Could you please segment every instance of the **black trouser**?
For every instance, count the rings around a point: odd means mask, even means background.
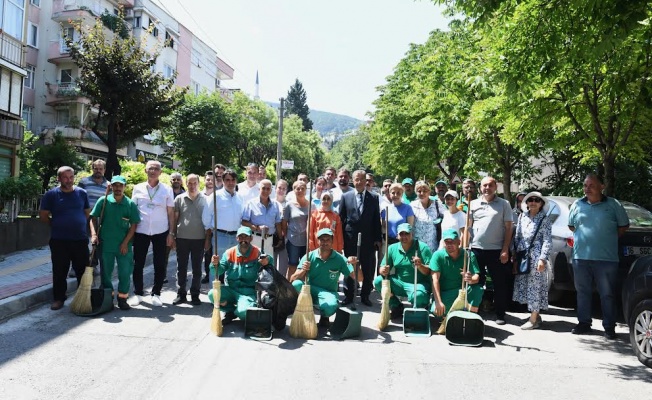
[[[204,271],[206,275],[207,279],[209,279],[210,275],[210,265],[213,253],[213,237],[211,232],[210,236],[211,240],[210,241],[211,244],[209,249],[204,253]],[[218,278],[223,285],[224,283],[224,273],[218,276]]]
[[[369,246],[361,246],[359,265],[360,264],[358,268],[362,268],[363,276],[363,282],[360,294],[360,298],[368,298],[373,288],[373,281],[375,273],[375,249],[373,245]],[[349,300],[353,298],[355,291],[355,280],[349,276],[345,280],[345,286],[344,293],[347,300]],[[345,253],[347,257],[353,256],[357,256],[357,247],[349,248],[345,247]]]
[[[133,280],[134,286],[134,294],[144,296],[143,285],[143,271],[146,258],[150,243],[152,244],[153,250],[154,276],[154,284],[151,293],[153,295],[160,295],[163,284],[165,278],[167,265],[165,264],[166,258],[166,241],[168,234],[168,230],[162,233],[153,235],[147,235],[139,233],[135,233],[133,242],[134,262]]]
[[[188,239],[176,238],[177,269],[177,275],[178,295],[186,296],[187,274],[189,257],[191,258],[192,272],[192,281],[190,289],[191,296],[198,297],[200,292],[201,282],[202,263],[204,252],[204,239]]]
[[[510,281],[512,274],[512,265],[509,261],[509,256],[507,263],[503,264],[500,260],[500,254],[502,250],[485,250],[474,248],[472,250],[477,259],[480,270],[480,284],[484,285],[486,278],[485,266],[491,278],[494,288],[494,305],[497,318],[503,318],[512,295],[510,288]]]
[[[53,287],[53,301],[65,301],[67,288],[67,276],[72,262],[72,267],[75,272],[78,285],[79,285],[86,266],[89,261],[88,239],[75,241],[71,240],[50,239],[49,244],[51,252]]]

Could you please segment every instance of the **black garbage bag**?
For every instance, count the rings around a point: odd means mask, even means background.
[[[268,265],[260,268],[256,284],[256,288],[259,307],[272,310],[272,324],[276,330],[282,330],[286,324],[287,317],[293,313],[298,299],[298,293],[291,283],[271,265]]]

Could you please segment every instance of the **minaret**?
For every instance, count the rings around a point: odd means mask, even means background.
[[[255,89],[254,100],[259,100],[259,80],[258,69],[256,73]]]

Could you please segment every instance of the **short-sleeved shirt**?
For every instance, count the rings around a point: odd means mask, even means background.
[[[397,206],[392,203],[389,206],[388,229],[388,234],[390,238],[397,238],[398,234],[397,229],[400,224],[407,222],[407,217],[414,216],[414,212],[412,208],[409,204],[402,203]],[[385,212],[386,211],[382,210],[381,215],[381,219],[385,220]]]
[[[603,196],[602,200],[597,203],[590,204],[586,197],[576,200],[570,208],[568,226],[574,228],[573,236],[574,238],[573,259],[604,261],[619,261],[618,250],[618,228],[629,226],[629,219],[623,206],[614,198]]]
[[[283,211],[283,218],[287,223],[288,228],[286,235],[288,240],[295,246],[306,246],[307,242],[307,224],[308,214],[310,211],[310,204],[304,207],[300,207],[295,203],[288,203]]]
[[[101,224],[100,234],[100,238],[102,242],[102,250],[109,252],[117,252],[121,244],[128,232],[132,224],[136,224],[140,222],[140,214],[136,205],[129,197],[124,196],[120,202],[116,201],[112,193],[107,196],[103,196],[99,198],[91,212],[91,216],[99,218],[102,212],[102,208],[105,201],[104,214],[101,221],[97,221]],[[132,241],[128,243],[131,245]]]
[[[250,188],[247,181],[237,183],[237,193],[242,199],[245,205],[250,201],[259,198],[260,194],[260,189],[258,183],[254,184],[255,185]]]
[[[418,196],[417,193],[413,193],[413,194],[409,196],[404,192],[402,196],[402,202],[409,205],[412,201],[418,200],[417,199]]]
[[[242,220],[247,221],[255,225],[264,225],[268,227],[267,234],[274,234],[276,230],[275,224],[281,222],[282,216],[279,203],[276,201],[270,199],[268,205],[266,206],[260,201],[260,197],[259,197],[246,203],[242,216]]]
[[[461,274],[463,269],[465,249],[460,249],[459,257],[455,260],[447,253],[446,249],[439,249],[432,255],[429,266],[432,271],[440,273],[439,282],[441,291],[456,290],[461,289],[463,278]],[[468,270],[472,275],[479,274],[480,270],[475,256],[472,252],[468,252],[469,262]]]
[[[498,250],[502,249],[505,236],[507,234],[511,235],[512,232],[506,232],[505,227],[505,222],[513,222],[513,216],[511,207],[509,202],[495,195],[492,201],[488,202],[482,197],[478,199],[472,200],[470,205],[471,219],[473,221],[472,232],[472,247],[484,250]]]
[[[407,252],[403,250],[402,243],[394,243],[388,247],[388,253],[384,257],[381,265],[388,265],[390,268],[390,275],[396,275],[401,281],[414,284],[414,275],[415,269],[412,260],[414,256],[418,256],[424,265],[429,265],[432,254],[430,249],[425,243],[414,239],[412,245]],[[424,275],[419,271],[417,275],[417,282],[425,286],[430,292],[431,284],[431,279],[430,275]]]
[[[448,209],[443,213],[443,217],[441,225],[441,231],[444,232],[449,229],[455,229],[459,233],[461,233],[461,229],[465,228],[466,220],[466,213],[462,211],[459,211],[452,215]],[[443,248],[444,244],[443,239],[439,242],[439,249]]]
[[[302,257],[297,268],[302,269],[303,264],[306,260],[310,260],[310,269],[308,273],[308,281],[310,285],[322,288],[332,292],[337,292],[340,273],[348,277],[354,269],[341,254],[333,250],[330,255],[326,260],[322,260],[319,255],[319,248],[310,252]]]
[[[257,279],[259,269],[261,265],[259,260],[260,250],[252,244],[245,253],[241,253],[238,246],[231,247],[224,253],[218,265],[216,275],[225,274],[225,284],[243,294],[255,295],[255,283]],[[273,266],[273,261],[272,257],[268,255],[268,263]]]
[[[176,237],[182,239],[205,239],[205,230],[202,221],[202,214],[206,205],[206,198],[199,192],[193,201],[187,192],[177,195],[174,202],[175,213],[179,213],[176,230]]]
[[[174,196],[171,187],[159,182],[155,187],[151,187],[147,182],[143,182],[134,186],[132,194],[132,200],[136,203],[141,215],[141,221],[138,225],[136,232],[150,236],[166,232],[169,228],[169,223],[167,207],[174,207]]]
[[[71,192],[63,192],[60,187],[53,188],[44,194],[41,203],[41,210],[49,211],[51,215],[51,238],[58,240],[69,240],[73,241],[82,240],[88,240],[86,210],[90,209],[87,193],[84,189],[74,186]]]
[[[90,208],[93,208],[100,197],[104,196],[109,182],[106,178],[102,177],[102,182],[97,184],[91,175],[80,180],[78,186],[86,190],[89,202]]]

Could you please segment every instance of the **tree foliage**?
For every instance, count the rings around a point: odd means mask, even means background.
[[[183,91],[175,88],[173,79],[166,79],[159,73],[151,73],[158,54],[148,52],[144,44],[138,43],[133,36],[123,39],[104,27],[100,18],[93,27],[76,26],[81,36],[76,43],[70,37],[66,39],[72,59],[81,70],[77,82],[82,94],[88,98],[92,104],[98,107],[99,113],[92,129],[108,147],[106,176],[121,173],[117,157],[117,148],[145,134],[161,128],[163,123],[163,118],[170,114],[183,97]],[[104,122],[108,128],[104,132],[97,130]]]
[[[235,154],[232,165],[237,165],[242,171],[250,161],[266,167],[271,158],[276,158],[278,129],[278,116],[274,109],[260,100],[253,100],[241,93],[235,93],[234,99],[230,105],[229,109],[236,126],[237,134],[230,139],[234,142]]]
[[[369,170],[370,166],[366,161],[369,153],[367,152],[369,141],[369,135],[368,128],[363,126],[361,129],[351,132],[335,143],[329,153],[329,164],[338,169],[344,167],[350,171],[354,171],[360,169]]]
[[[313,128],[313,124],[309,116],[310,110],[307,104],[307,95],[302,84],[297,78],[288,92],[286,100],[286,115],[290,115],[293,114],[298,116],[302,121],[302,127],[303,131],[308,131]]]
[[[294,170],[282,170],[283,178],[290,178],[293,180],[299,172],[307,173],[309,177],[313,178],[321,174],[326,165],[326,153],[322,145],[322,140],[319,134],[313,130],[307,132],[303,131],[302,121],[297,115],[292,115],[284,120],[284,128],[282,148],[283,155],[283,159],[294,161]]]
[[[39,141],[39,137],[34,135],[30,132],[26,131],[24,137],[19,153],[20,160],[21,180],[33,177],[38,177],[42,190],[47,190],[50,186],[52,178],[56,176],[58,168],[62,166],[70,166],[76,171],[84,170],[85,166],[76,149],[63,137],[61,132],[57,131],[52,137],[50,143],[44,144]]]

